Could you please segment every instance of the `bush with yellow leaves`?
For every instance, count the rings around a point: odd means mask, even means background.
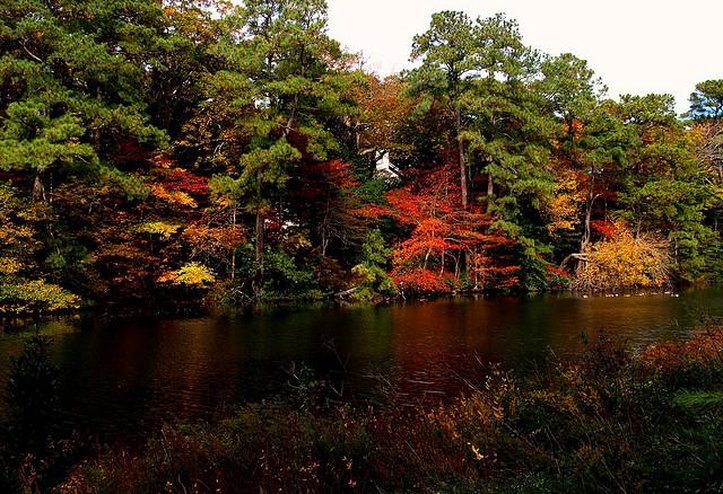
[[[573,289],[581,291],[605,291],[648,288],[659,288],[670,285],[670,260],[667,241],[649,233],[645,233],[635,236],[623,225],[617,225],[617,232],[614,236],[591,245],[584,254],[583,262],[572,285]]]
[[[158,282],[163,283],[167,283],[175,285],[183,285],[189,287],[203,288],[217,280],[212,271],[201,263],[191,262],[184,265],[180,269],[165,273],[158,278]]]

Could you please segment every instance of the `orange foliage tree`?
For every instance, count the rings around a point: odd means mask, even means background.
[[[473,207],[463,210],[459,185],[455,182],[456,174],[454,167],[448,166],[420,174],[410,172],[408,184],[388,193],[388,213],[398,224],[409,232],[409,236],[394,245],[392,277],[401,290],[425,293],[446,293],[460,287],[465,280],[476,290],[514,286],[518,280],[515,274],[518,268],[511,260],[511,256],[506,252],[514,243],[509,239],[491,229],[492,218]]]

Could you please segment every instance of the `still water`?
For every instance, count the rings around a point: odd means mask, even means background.
[[[479,382],[489,362],[524,371],[553,352],[561,358],[571,357],[583,350],[583,333],[595,335],[602,330],[635,346],[663,338],[683,338],[704,318],[723,319],[723,289],[715,288],[684,293],[677,297],[663,294],[582,298],[569,295],[486,299],[463,298],[377,307],[311,309],[273,312],[247,316],[217,316],[188,319],[140,319],[48,321],[43,330],[53,335],[53,357],[64,373],[64,397],[70,411],[68,423],[106,439],[140,435],[165,421],[209,418],[236,404],[289,392],[289,369],[303,364],[319,377],[334,381],[346,400],[375,401],[381,388],[392,389],[401,404],[415,404],[456,395],[466,386],[465,382]],[[6,381],[10,358],[21,351],[23,338],[17,335],[0,335],[0,383]]]

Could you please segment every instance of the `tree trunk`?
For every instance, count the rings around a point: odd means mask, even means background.
[[[591,217],[594,204],[599,195],[594,193],[595,187],[595,179],[593,174],[591,179],[588,202],[586,206],[584,225],[584,232],[581,241],[580,253],[584,253],[591,239]]]
[[[591,218],[593,202],[592,200],[587,203],[584,224],[584,231],[582,239],[581,238],[580,253],[584,252],[590,241],[591,237]]]
[[[462,204],[463,209],[467,210],[468,202],[468,195],[467,174],[464,150],[464,145],[461,136],[462,125],[461,118],[461,111],[458,104],[455,109],[455,128],[457,141],[459,165],[460,169],[460,181]]]
[[[580,246],[579,253],[572,254],[566,258],[560,266],[560,269],[564,269],[566,264],[573,259],[578,261],[576,271],[579,271],[587,261],[587,255],[586,251],[591,239],[591,218],[594,204],[596,200],[601,195],[593,193],[593,188],[591,187],[590,195],[586,207],[584,223],[584,231]]]
[[[295,121],[296,114],[298,105],[298,93],[293,96],[293,103],[287,123],[283,133],[285,138],[289,138],[288,137],[293,128]]]
[[[329,195],[327,195],[327,200],[325,212],[324,217],[320,230],[321,235],[322,251],[321,253],[322,257],[326,257],[327,248],[329,243],[329,226],[330,207],[331,199]]]
[[[261,206],[258,206],[256,212],[256,221],[255,234],[256,238],[255,249],[255,261],[261,277],[263,280],[264,265],[263,267],[264,235],[264,218]]]
[[[559,266],[559,269],[565,270],[568,264],[571,260],[575,260],[581,263],[587,262],[587,254],[581,253],[572,253],[565,257]]]
[[[45,187],[43,183],[42,174],[42,170],[38,170],[35,176],[32,193],[33,199],[36,201],[46,201]]]
[[[460,172],[461,201],[463,210],[467,211],[468,203],[468,194],[467,171],[464,148],[464,144],[461,138],[462,123],[461,118],[461,110],[458,104],[455,108],[455,122],[458,151],[458,155]],[[463,262],[465,266],[465,270],[468,263],[468,253],[465,251],[463,255]]]
[[[236,258],[236,247],[234,247],[232,252],[231,265],[231,272],[230,276],[231,280],[235,280]],[[237,214],[236,205],[234,201],[232,213],[232,226],[235,232],[237,221]]]

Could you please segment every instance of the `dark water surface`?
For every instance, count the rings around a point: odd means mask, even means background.
[[[562,358],[579,354],[583,346],[582,332],[595,336],[600,330],[639,345],[663,338],[683,338],[704,317],[723,318],[723,290],[716,288],[688,292],[676,297],[666,294],[580,298],[567,295],[518,298],[472,299],[466,298],[380,307],[307,309],[298,311],[280,311],[249,316],[218,316],[189,319],[129,319],[101,322],[88,318],[71,321],[48,321],[43,330],[53,335],[53,354],[65,375],[64,398],[72,407],[71,424],[108,439],[142,435],[164,421],[212,417],[221,410],[238,403],[288,392],[289,367],[304,364],[319,376],[343,385],[345,400],[374,400],[379,396],[380,383],[390,384],[403,404],[454,396],[465,387],[464,380],[478,381],[485,374],[481,363],[498,362],[507,368],[527,369],[553,351]],[[21,352],[23,338],[16,335],[0,336],[0,382],[6,382],[10,358]]]

